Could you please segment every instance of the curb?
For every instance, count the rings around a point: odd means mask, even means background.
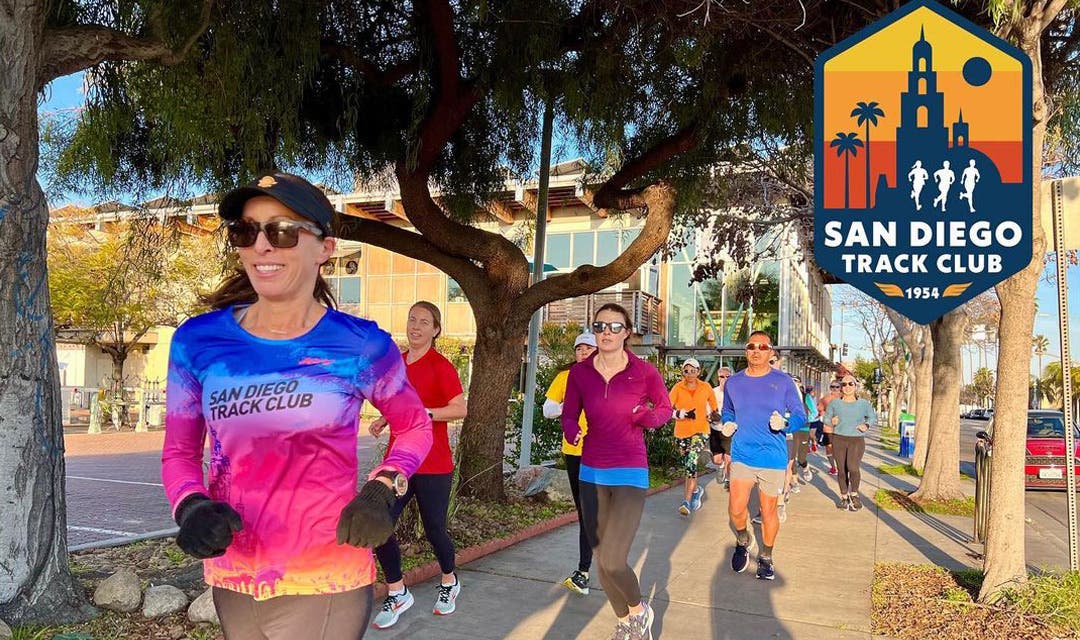
[[[506,537],[493,540],[457,551],[455,558],[455,565],[460,566],[482,558],[524,541],[578,521],[578,513],[573,511],[517,531]],[[442,571],[437,561],[433,561],[427,564],[415,567],[403,573],[403,580],[406,585],[415,585],[441,575]],[[647,490],[646,497],[684,485],[680,480],[669,484],[653,487]],[[377,605],[387,594],[387,585],[378,581],[374,586],[374,599]]]

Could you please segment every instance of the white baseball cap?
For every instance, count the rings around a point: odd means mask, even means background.
[[[575,348],[580,345],[585,344],[595,348],[597,347],[596,339],[594,334],[589,332],[585,332],[580,334],[575,338],[574,345]]]
[[[683,362],[681,366],[688,366],[686,365],[692,366],[700,370],[701,366],[698,360],[694,358],[689,358]]]

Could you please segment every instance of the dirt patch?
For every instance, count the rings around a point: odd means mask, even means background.
[[[926,513],[946,515],[974,516],[974,498],[970,496],[959,500],[937,501],[921,501],[913,499],[907,494],[901,491],[880,489],[875,493],[875,502],[880,508],[890,510],[903,510],[916,513]]]
[[[880,563],[875,566],[871,618],[873,632],[898,640],[1053,640],[1076,637],[1067,630],[1053,625],[1038,615],[1025,614],[1011,605],[989,606],[974,602],[980,580],[976,572],[952,573],[940,567],[891,563]]]

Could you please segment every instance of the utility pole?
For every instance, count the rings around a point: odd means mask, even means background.
[[[553,100],[549,97],[544,106],[537,208],[537,218],[534,242],[534,254],[531,284],[539,283],[544,278],[544,251],[546,235],[552,130],[553,126]],[[531,445],[535,407],[535,393],[539,330],[543,312],[543,307],[535,311],[530,321],[526,366],[526,372],[519,461],[519,469],[531,464]]]

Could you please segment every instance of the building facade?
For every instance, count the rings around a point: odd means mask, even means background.
[[[673,365],[692,355],[703,362],[710,374],[720,364],[741,368],[745,363],[742,346],[752,330],[767,330],[780,348],[784,369],[809,381],[825,380],[832,370],[830,359],[831,300],[816,270],[796,250],[800,243],[793,230],[788,237],[763,239],[782,247],[778,257],[701,282],[691,282],[696,261],[714,251],[704,233],[686,229],[686,247],[667,261],[657,254],[625,281],[590,296],[554,302],[544,309],[543,320],[557,323],[576,322],[586,327],[595,309],[607,302],[620,302],[632,315],[635,327],[631,345],[637,353],[658,355]],[[465,293],[453,279],[431,265],[366,243],[341,240],[333,258],[322,270],[343,310],[373,320],[403,343],[408,309],[417,300],[430,300],[443,310],[443,335],[470,344],[475,338],[475,321]],[[585,264],[601,266],[613,261],[640,233],[644,221],[632,213],[610,214],[593,206],[590,189],[583,184],[584,164],[577,160],[552,167],[544,260],[546,273],[568,273]],[[538,185],[534,181],[523,184],[511,182],[489,205],[476,226],[503,235],[532,259]],[[397,192],[328,193],[339,212],[411,229]],[[151,214],[177,218],[188,232],[207,236],[209,243],[218,224],[215,204],[206,197],[187,205],[159,200]],[[164,376],[156,367],[166,359],[154,354],[168,344],[148,345],[147,365],[139,373],[149,378]],[[106,225],[124,212],[99,213],[95,224]]]

